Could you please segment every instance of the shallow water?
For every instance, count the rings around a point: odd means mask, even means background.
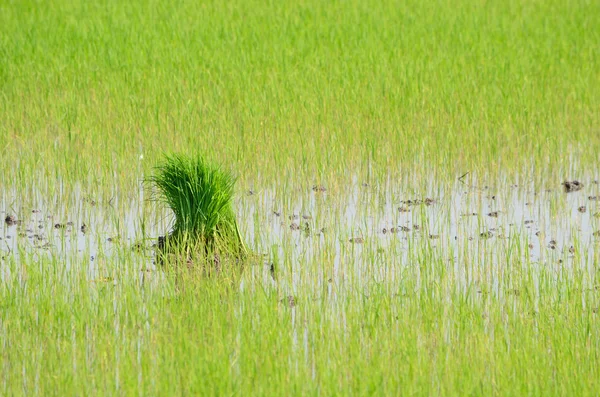
[[[452,185],[444,186],[430,182],[421,196],[403,190],[401,185],[388,180],[378,185],[369,185],[353,178],[350,186],[332,193],[325,187],[308,185],[288,195],[275,188],[245,191],[235,200],[241,231],[251,249],[264,255],[264,264],[252,267],[249,272],[271,286],[291,295],[306,287],[329,294],[333,293],[332,285],[362,284],[366,281],[394,283],[402,277],[404,269],[427,271],[427,263],[442,261],[456,283],[466,286],[488,284],[494,293],[499,293],[503,268],[510,265],[556,269],[556,276],[572,269],[586,270],[594,283],[593,268],[598,262],[600,185],[592,178],[582,179],[584,189],[566,194],[560,182],[541,190],[532,184],[516,185],[503,180],[497,188],[471,185],[460,179]],[[10,215],[17,217],[17,224],[4,223],[0,231],[0,251],[3,278],[10,274],[11,264],[19,263],[22,257],[59,261],[68,270],[73,266],[85,266],[90,280],[107,279],[102,269],[110,262],[132,263],[137,270],[131,273],[143,281],[148,273],[160,272],[154,264],[154,245],[158,237],[169,231],[170,213],[161,206],[146,201],[141,183],[138,191],[127,196],[116,195],[106,202],[99,202],[82,194],[79,188],[67,199],[59,194],[46,200],[40,199],[36,208],[19,207],[16,192],[6,193],[0,206],[2,219]],[[275,282],[270,271],[271,262],[277,271]]]

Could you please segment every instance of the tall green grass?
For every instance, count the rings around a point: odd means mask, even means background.
[[[234,169],[244,168],[240,182],[272,181],[276,171],[284,179],[326,180],[352,171],[364,177],[384,169],[405,180],[407,173],[432,174],[441,179],[473,172],[513,172],[532,163],[543,168],[535,172],[542,181],[566,177],[562,174],[548,176],[540,170],[568,168],[572,158],[582,162],[581,168],[597,160],[600,95],[599,27],[600,8],[595,1],[475,2],[418,1],[346,2],[238,2],[232,3],[184,1],[173,3],[145,0],[124,3],[112,0],[99,4],[59,0],[48,2],[4,2],[0,7],[0,86],[0,146],[3,154],[19,153],[18,166],[1,168],[3,180],[32,179],[31,171],[119,185],[130,187],[138,179],[128,171],[144,153],[147,173],[163,151],[181,152],[191,147],[209,157],[226,157]]]

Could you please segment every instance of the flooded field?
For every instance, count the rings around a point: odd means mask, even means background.
[[[423,271],[424,255],[434,257],[445,265],[455,287],[463,290],[484,288],[495,295],[507,293],[501,281],[510,264],[518,264],[538,275],[543,273],[554,282],[580,271],[590,288],[596,285],[595,267],[600,241],[600,186],[593,176],[577,183],[577,190],[571,188],[571,181],[540,188],[527,184],[504,184],[493,188],[469,184],[462,177],[446,186],[431,184],[424,196],[414,196],[389,180],[371,185],[354,178],[345,185],[350,187],[331,194],[323,185],[303,186],[288,197],[276,189],[247,190],[240,195],[237,204],[242,229],[253,250],[264,257],[264,263],[255,264],[250,272],[254,277],[263,273],[263,282],[283,293],[318,290],[326,283],[367,285],[373,280],[393,286],[405,271]],[[86,268],[91,282],[108,277],[103,262],[118,261],[124,254],[140,269],[139,280],[143,282],[145,273],[161,273],[161,268],[156,266],[156,249],[158,237],[169,233],[174,217],[162,206],[144,197],[153,193],[141,183],[137,195],[124,203],[117,196],[106,202],[101,202],[77,192],[70,198],[38,198],[54,204],[31,208],[13,206],[10,210],[6,203],[19,201],[16,197],[5,196],[1,214],[5,221],[0,235],[3,262],[20,263],[20,256],[53,259],[64,263],[66,270],[73,266]],[[10,272],[9,267],[4,267],[6,277]]]
[[[600,8],[596,2],[544,0],[534,2],[434,1],[255,2],[69,1],[0,3],[0,395],[387,395],[597,395],[600,388],[600,60]],[[209,211],[211,201],[192,188],[187,201],[164,200],[173,177],[155,178],[165,157],[201,158],[219,171],[225,212]],[[176,232],[178,205],[209,226],[193,246]],[[237,251],[229,256],[214,242],[223,235]],[[220,271],[229,263],[244,269],[228,280]],[[198,265],[196,255],[214,266],[214,277]],[[181,250],[168,252],[167,240],[179,243]],[[199,186],[182,177],[180,187]]]

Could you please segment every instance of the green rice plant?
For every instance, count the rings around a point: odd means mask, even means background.
[[[201,155],[189,156],[176,154],[165,156],[164,161],[156,167],[156,173],[147,180],[158,189],[157,200],[166,203],[176,216],[172,231],[166,236],[159,239],[157,254],[159,264],[168,260],[177,263],[183,260],[189,266],[204,262],[204,270],[222,270],[224,263],[234,262],[240,269],[247,255],[247,251],[239,231],[232,204],[236,179],[232,173],[208,162]]]

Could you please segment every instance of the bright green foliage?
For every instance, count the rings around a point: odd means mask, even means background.
[[[229,172],[210,165],[200,156],[192,158],[181,155],[166,156],[166,160],[162,165],[158,166],[156,175],[149,180],[158,187],[163,199],[175,213],[175,221],[173,232],[175,236],[186,234],[194,235],[212,244],[219,232],[235,229],[235,220],[232,208],[232,203],[235,181],[234,176]]]
[[[158,188],[158,200],[164,201],[171,209],[176,217],[172,232],[168,237],[170,244],[182,248],[203,249],[207,253],[221,252],[226,253],[245,253],[245,247],[238,230],[237,224],[232,206],[234,192],[235,178],[232,173],[209,163],[200,155],[190,156],[177,154],[166,156],[164,162],[156,168],[156,174],[149,178],[149,182]]]
[[[0,215],[15,214],[24,221],[0,241],[0,396],[66,395],[381,396],[597,396],[600,389],[600,235],[589,243],[590,231],[600,232],[600,199],[600,185],[591,182],[600,179],[600,0],[330,0],[176,0],[0,0]],[[157,236],[171,230],[170,254],[180,261],[214,265],[216,250],[222,263],[236,264],[243,246],[236,225],[252,250],[273,267],[247,264],[237,285],[196,278],[202,271],[178,272],[152,264]],[[237,198],[231,211],[232,175],[209,166],[216,160],[239,176],[236,185],[258,193]],[[148,199],[139,182],[151,175],[166,206]],[[439,203],[399,212],[401,200],[434,197]],[[566,195],[559,184],[568,178],[583,181],[586,191]],[[162,157],[162,153],[188,153],[193,151],[205,157]],[[496,228],[493,238],[480,238],[485,225]],[[134,241],[150,241],[142,252],[131,249]],[[411,232],[389,232],[399,225],[411,226]],[[56,231],[54,222],[77,225]],[[88,234],[77,232],[82,223],[88,224]],[[311,190],[314,184],[326,186],[326,192]],[[464,213],[455,207],[460,202],[470,207]],[[559,240],[556,249],[547,248],[551,239]],[[348,243],[359,235],[364,244]],[[499,210],[497,219],[484,215]]]

